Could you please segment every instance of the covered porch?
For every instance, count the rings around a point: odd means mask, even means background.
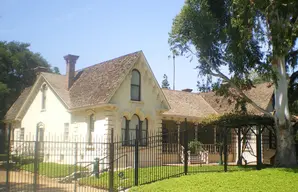
[[[188,143],[194,141],[199,141],[202,153],[201,157],[194,155],[192,151],[188,153],[190,157],[189,162],[191,164],[217,164],[222,162],[222,147],[223,137],[222,133],[218,127],[213,125],[207,126],[202,126],[199,119],[190,118],[190,120],[181,118],[176,119],[174,118],[164,117],[162,121],[162,155],[164,164],[170,164],[183,163],[184,159],[183,153],[186,139]],[[228,161],[232,163],[236,161],[236,146],[237,142],[233,141],[236,136],[232,131],[227,137]]]

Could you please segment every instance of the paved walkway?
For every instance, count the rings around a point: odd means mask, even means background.
[[[22,171],[11,171],[10,174],[10,191],[13,192],[32,192],[33,190],[33,174],[31,173],[26,172]],[[47,178],[45,177],[41,176],[38,178],[37,191],[42,192],[73,192],[74,190],[74,183],[67,184],[61,183],[57,183],[59,182],[54,179]],[[6,171],[4,170],[0,170],[0,192],[5,192],[6,190],[5,184],[6,178]],[[107,191],[105,190],[97,189],[89,187],[85,187],[79,186],[77,184],[77,192],[92,192]]]

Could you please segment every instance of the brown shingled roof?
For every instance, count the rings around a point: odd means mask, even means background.
[[[137,52],[122,56],[84,69],[77,74],[77,79],[71,88],[70,91],[71,108],[84,107],[108,102],[108,100],[114,93],[131,68],[132,68],[140,56],[142,51]]]
[[[143,52],[139,51],[110,60],[82,69],[76,72],[75,82],[69,91],[66,88],[66,76],[57,74],[49,73],[42,72],[41,75],[49,84],[53,90],[60,98],[69,109],[91,106],[100,104],[107,103],[116,90],[120,85],[127,74],[137,61],[142,53]],[[31,89],[27,88],[23,92],[6,114],[5,119],[10,120],[15,119],[17,114],[21,108],[27,97]]]
[[[181,91],[177,91],[166,89],[162,89],[171,107],[172,108],[168,111],[163,113],[165,115],[174,115],[190,117],[205,117],[212,114],[216,114],[217,112],[203,99],[201,95],[194,93],[187,92]]]
[[[199,93],[212,107],[212,108],[220,114],[229,113],[235,112],[235,109],[236,101],[231,98],[225,98],[222,96],[216,95],[216,93],[214,92],[208,92],[206,93]],[[267,107],[272,97],[274,89],[274,86],[270,86],[270,84],[268,83],[261,83],[263,84],[258,84],[253,88],[244,92],[249,98],[257,104],[264,109]],[[259,115],[260,113],[259,111],[255,109],[252,105],[247,103],[246,105],[248,113],[252,114],[256,114]]]
[[[28,96],[30,92],[32,87],[27,87],[27,89],[26,87],[18,98],[13,104],[7,112],[5,116],[5,119],[15,119],[20,109]]]
[[[52,89],[60,98],[69,109],[92,106],[108,102],[122,82],[128,73],[139,59],[142,52],[141,51],[129,54],[107,61],[88,67],[76,72],[76,79],[73,85],[69,91],[66,88],[66,76],[49,73],[41,73],[41,75],[49,84]],[[193,117],[205,117],[212,114],[220,114],[232,112],[235,107],[235,103],[229,104],[228,99],[217,95],[213,92],[196,94],[198,93],[193,93],[163,89],[163,92],[171,107],[171,109],[163,114],[167,115]],[[267,107],[269,103],[274,90],[273,86],[268,88],[266,84],[259,84],[254,88],[245,92],[249,97],[263,108]],[[10,120],[16,119],[15,118],[29,94],[31,90],[31,87],[25,89],[17,100],[12,106],[6,114],[5,119]],[[248,111],[252,113],[259,113],[250,105],[248,105]]]

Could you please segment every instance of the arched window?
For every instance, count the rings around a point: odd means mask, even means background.
[[[42,104],[41,108],[42,110],[46,110],[46,91],[47,89],[46,84],[43,84],[42,87],[41,92],[42,90]]]
[[[92,142],[92,136],[94,132],[94,122],[95,124],[94,118],[94,114],[91,114],[89,117],[88,129],[87,140],[90,145]]]
[[[141,129],[140,132],[140,143],[142,146],[146,146],[147,145],[148,129],[148,119],[146,118],[142,123]]]
[[[136,138],[136,134],[138,128],[139,130],[140,124],[140,120],[138,116],[137,115],[133,115],[130,121],[129,130],[129,136],[130,144],[133,145]]]
[[[126,117],[123,117],[122,120],[121,124],[122,132],[122,144],[124,145],[128,145],[129,136],[128,132],[129,134],[129,122]]]
[[[131,88],[131,100],[136,101],[140,101],[141,99],[141,76],[139,71],[135,69],[132,71]]]

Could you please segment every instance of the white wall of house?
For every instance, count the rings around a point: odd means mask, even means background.
[[[160,89],[159,85],[155,83],[154,76],[152,76],[151,72],[147,67],[144,60],[141,59],[135,66],[133,69],[137,69],[141,75],[141,101],[132,101],[130,92],[131,80],[132,74],[127,75],[124,81],[111,99],[110,103],[117,105],[118,109],[115,115],[115,135],[121,136],[122,121],[124,116],[129,119],[135,114],[139,116],[140,120],[143,121],[146,117],[148,120],[148,132],[157,132],[161,125],[161,116],[158,111],[165,108],[165,101],[162,102],[162,97],[160,94]]]
[[[70,123],[70,114],[66,108],[63,104],[58,98],[53,91],[49,86],[47,86],[46,95],[46,106],[45,110],[42,110],[42,92],[43,91],[39,90],[33,101],[25,114],[21,122],[21,126],[25,131],[25,140],[29,140],[36,139],[32,136],[34,136],[36,132],[36,127],[37,123],[41,122],[44,124],[45,138],[46,140],[51,134],[52,136],[56,135],[56,138],[60,137],[61,140],[64,132],[64,123]]]

